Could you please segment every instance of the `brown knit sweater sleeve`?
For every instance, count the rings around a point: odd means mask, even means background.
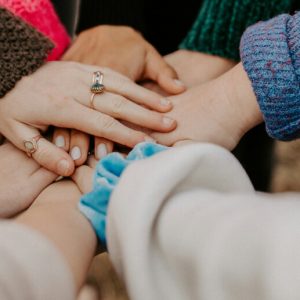
[[[30,25],[14,15],[6,9],[0,7],[0,98],[10,91],[21,78],[32,73],[40,67],[44,62],[48,54],[54,46],[51,41],[44,36]]]

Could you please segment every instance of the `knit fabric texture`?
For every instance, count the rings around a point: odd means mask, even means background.
[[[0,6],[4,7],[20,18],[25,21],[51,40],[55,47],[53,49],[49,54],[47,60],[51,61],[59,59],[62,55],[70,43],[70,39],[55,10],[50,0],[0,0]]]
[[[0,7],[0,98],[4,96],[9,91],[14,88],[15,84],[23,77],[32,73],[42,65],[53,47],[53,43],[28,24],[24,22],[7,10]]]
[[[240,59],[239,52],[239,45],[241,36],[247,27],[254,24],[259,21],[269,19],[281,13],[286,13],[290,12],[294,0],[204,0],[198,16],[191,30],[180,46],[180,48],[189,50],[202,52],[219,56],[237,61]]]
[[[300,11],[293,16],[285,14],[266,22],[261,22],[249,28],[243,36],[241,43],[241,56],[244,67],[250,79],[259,104],[264,117],[268,134],[273,138],[285,141],[295,139],[300,137]]]

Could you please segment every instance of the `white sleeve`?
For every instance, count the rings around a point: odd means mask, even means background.
[[[75,292],[74,280],[63,258],[53,245],[46,239],[38,233],[24,226],[8,221],[0,221],[0,299],[3,300],[64,300],[75,300]]]
[[[226,300],[281,300],[300,299],[300,194],[271,196],[255,193],[246,173],[230,153],[216,146],[200,144],[170,150],[146,160],[134,164],[126,171],[112,197],[109,209],[108,226],[108,245],[111,258],[118,272],[125,282],[131,300],[143,299]]]

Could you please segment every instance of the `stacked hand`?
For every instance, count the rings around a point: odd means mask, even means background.
[[[171,94],[176,94],[184,91],[184,87],[178,79],[176,72],[163,58],[152,45],[147,42],[140,34],[130,27],[122,26],[115,26],[101,25],[87,30],[80,33],[78,37],[64,56],[64,60],[75,61],[91,65],[97,65],[103,67],[108,67],[127,76],[134,81],[141,81],[147,79],[151,80],[157,83],[162,89]]]
[[[108,69],[67,62],[55,62],[47,64],[31,76],[23,78],[12,91],[7,94],[0,102],[0,132],[18,148],[25,151],[24,141],[30,141],[51,125],[59,127],[75,129],[100,138],[104,138],[131,147],[150,138],[144,133],[131,129],[117,120],[124,120],[143,127],[165,132],[174,129],[176,125],[175,121],[164,117],[163,113],[172,109],[171,103],[157,94],[139,86],[126,77]],[[42,166],[60,175],[69,176],[74,172],[74,161],[65,150],[76,147],[81,147],[88,144],[88,138],[80,139],[80,134],[74,133],[69,141],[68,135],[63,132],[55,132],[54,139],[59,148],[43,138],[38,140],[38,146],[32,157]],[[105,92],[95,97],[93,110],[90,106],[91,86],[93,72],[100,70],[104,75]],[[85,162],[88,146],[86,146],[86,151],[79,156],[77,151],[75,160],[80,163]]]
[[[236,62],[225,58],[213,55],[203,53],[195,51],[183,50],[178,50],[166,56],[165,57],[166,62],[175,69],[181,81],[189,88],[205,83],[218,77],[228,71],[236,65]]]
[[[262,116],[255,95],[252,90],[251,83],[241,63],[231,70],[218,78],[193,88],[180,95],[169,97],[174,106],[173,110],[166,114],[177,121],[177,128],[173,131],[169,133],[153,133],[152,136],[158,142],[165,145],[173,145],[180,141],[188,140],[196,142],[208,142],[217,144],[231,150],[237,145],[243,135],[254,126],[262,122]]]
[[[0,176],[1,180],[0,185],[0,218],[11,217],[29,207],[37,196],[49,185],[57,178],[57,175],[43,168],[35,161],[27,157],[27,155],[9,143],[6,143],[0,146]]]

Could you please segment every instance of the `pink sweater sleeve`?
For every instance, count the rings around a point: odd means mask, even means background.
[[[48,57],[48,61],[55,60],[59,59],[62,55],[70,43],[70,38],[67,33],[56,12],[50,0],[29,0],[25,1],[21,0],[0,0],[0,6],[4,7],[34,27],[52,41],[55,47],[49,55]]]

